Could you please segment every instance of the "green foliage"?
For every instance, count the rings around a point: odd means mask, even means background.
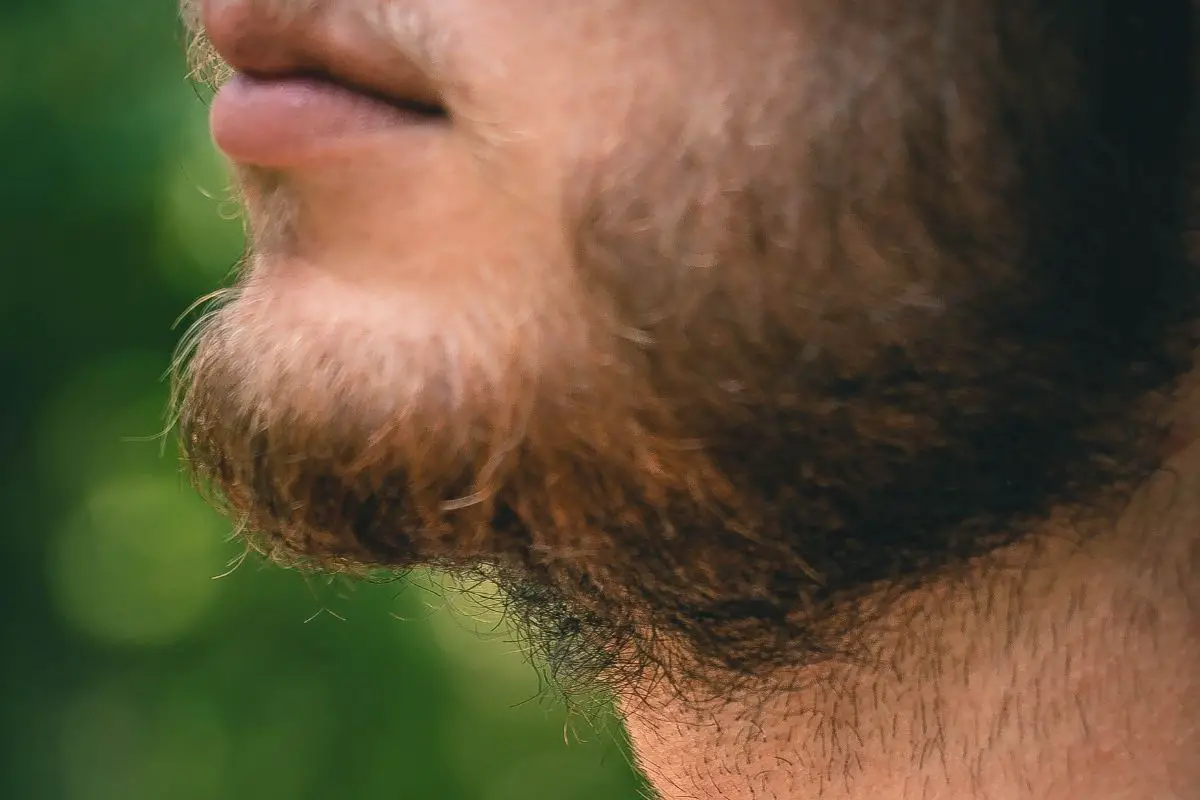
[[[598,729],[539,695],[537,678],[501,628],[489,630],[484,611],[447,609],[448,600],[410,581],[362,585],[280,571],[245,556],[227,525],[195,497],[162,430],[167,391],[163,377],[179,332],[171,324],[193,299],[218,287],[241,255],[241,226],[228,199],[227,178],[207,139],[204,103],[186,80],[174,3],[160,0],[9,0],[0,9],[0,440],[1,559],[8,568],[0,590],[4,611],[0,708],[0,798],[31,800],[302,800],[306,798],[529,800],[608,800],[639,795],[615,721]]]

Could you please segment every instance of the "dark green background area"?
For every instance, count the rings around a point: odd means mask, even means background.
[[[168,390],[163,378],[181,330],[172,325],[193,299],[222,285],[241,252],[241,229],[221,164],[208,142],[204,103],[186,79],[174,0],[0,0],[0,410],[1,606],[0,798],[8,800],[258,800],[347,799],[598,800],[639,797],[639,789],[613,721],[594,727],[539,694],[537,677],[502,630],[490,629],[488,614],[405,581],[364,586],[282,571],[242,555],[226,524],[193,496],[170,441],[160,438]]]

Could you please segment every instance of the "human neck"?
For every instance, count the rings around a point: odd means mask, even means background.
[[[1061,800],[1196,800],[1200,789],[1200,441],[1175,454],[1141,489],[1109,533],[1080,546],[1048,526],[1034,556],[1010,551],[1022,567],[978,579],[950,581],[911,594],[878,637],[873,663],[814,667],[796,672],[786,691],[750,692],[716,703],[693,703],[650,691],[622,706],[640,763],[664,800],[818,800],[929,800],[933,798],[1053,798]]]

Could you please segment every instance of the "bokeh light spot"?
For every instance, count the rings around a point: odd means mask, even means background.
[[[181,638],[198,622],[211,603],[217,584],[211,579],[221,570],[223,524],[177,477],[122,476],[94,487],[80,510],[68,520],[55,542],[52,570],[53,585],[63,614],[83,631],[103,641],[160,644]]]

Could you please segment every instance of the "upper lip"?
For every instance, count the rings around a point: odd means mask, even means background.
[[[445,112],[445,98],[438,82],[433,79],[431,71],[397,46],[391,45],[363,20],[350,15],[338,15],[326,10],[335,7],[346,8],[346,4],[319,4],[317,11],[291,17],[284,22],[264,9],[264,4],[248,0],[203,0],[201,14],[205,35],[215,51],[234,70],[259,77],[319,76],[357,91],[412,110],[440,114]]]

